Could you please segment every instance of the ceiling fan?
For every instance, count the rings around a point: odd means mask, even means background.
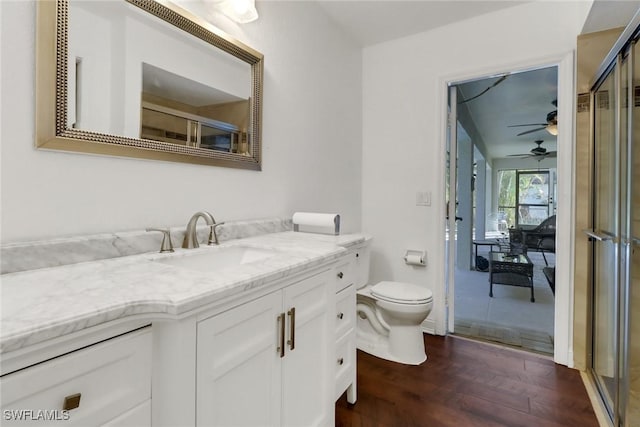
[[[541,140],[534,141],[537,145],[528,153],[509,155],[509,157],[515,157],[526,158],[533,157],[539,160],[546,158],[553,158],[557,157],[557,151],[548,151],[540,145],[545,141]]]
[[[542,126],[535,129],[533,129],[517,134],[517,136],[521,136],[542,130],[547,130],[550,134],[554,136],[558,134],[557,125],[557,109],[548,113],[546,117],[546,123],[525,124],[511,125],[507,127],[539,126]],[[557,99],[551,102],[555,106],[557,106]]]

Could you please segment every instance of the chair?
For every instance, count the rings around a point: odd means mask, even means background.
[[[550,252],[555,253],[556,217],[555,215],[549,217],[533,229],[513,228],[509,229],[509,233],[510,243],[512,247],[512,251],[521,252],[524,247],[524,251],[529,250],[541,252],[546,265],[549,266],[544,252]]]
[[[554,296],[555,296],[555,267],[548,267],[548,266],[543,268],[543,273],[551,289]]]

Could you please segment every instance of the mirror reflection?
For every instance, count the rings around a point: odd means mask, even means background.
[[[55,24],[58,45],[63,47],[56,57],[56,67],[41,61],[56,74],[56,123],[62,123],[64,127],[57,126],[54,137],[38,142],[38,146],[110,154],[107,150],[66,143],[73,138],[90,144],[97,142],[125,146],[112,149],[116,154],[256,169],[260,169],[260,139],[262,55],[227,36],[189,12],[172,3],[149,0],[57,0],[55,9],[50,4],[39,5],[40,23]],[[146,154],[149,150],[167,152],[158,156]],[[185,159],[184,156],[206,157],[206,159]],[[142,153],[129,151],[136,147],[144,149]],[[39,30],[46,35],[47,28]]]
[[[250,155],[247,132],[249,120],[249,98],[245,99],[169,72],[149,64],[142,63],[141,120],[140,138],[213,150]]]

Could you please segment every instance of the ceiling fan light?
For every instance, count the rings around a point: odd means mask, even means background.
[[[557,124],[551,124],[546,127],[546,130],[552,135],[557,136],[558,134]]]

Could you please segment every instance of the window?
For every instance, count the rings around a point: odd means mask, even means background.
[[[516,170],[498,170],[498,222],[506,221],[508,228],[513,228],[516,224]]]
[[[539,224],[549,216],[549,206],[550,202],[549,195],[550,186],[548,170],[499,170],[498,175],[498,221],[505,220],[509,228],[525,225],[534,226]]]

